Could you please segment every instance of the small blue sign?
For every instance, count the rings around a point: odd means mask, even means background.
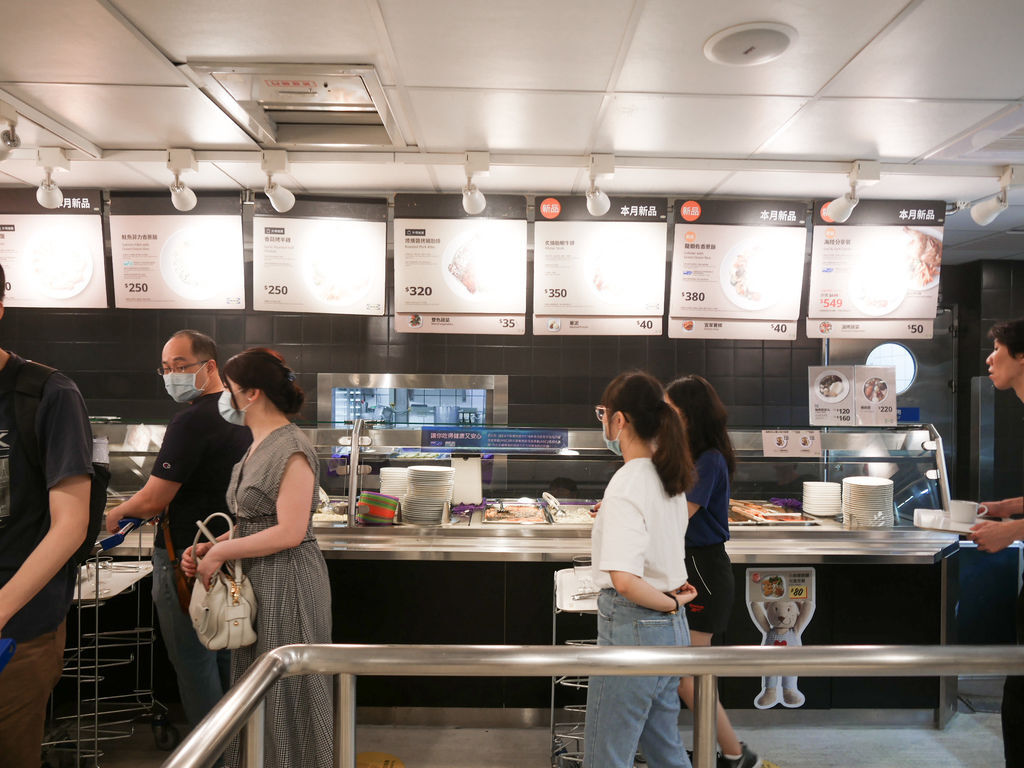
[[[920,407],[897,407],[897,421],[907,423],[920,423]]]
[[[429,448],[473,449],[495,451],[513,451],[558,450],[568,447],[568,430],[550,430],[458,427],[447,428],[439,427],[421,427],[421,447]]]

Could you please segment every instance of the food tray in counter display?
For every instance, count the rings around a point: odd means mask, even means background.
[[[545,509],[541,502],[526,502],[519,500],[511,500],[497,499],[488,501],[483,513],[482,519],[484,523],[519,524],[547,524],[549,520]]]
[[[591,513],[596,501],[572,501],[568,502],[560,502],[557,510],[548,509],[555,525],[584,525],[589,526],[593,525],[595,518]]]
[[[785,508],[765,502],[741,501],[730,499],[729,518],[729,526],[740,525],[803,526],[821,525],[819,521],[798,511]]]

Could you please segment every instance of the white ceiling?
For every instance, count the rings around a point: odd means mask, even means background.
[[[578,193],[586,189],[590,153],[615,154],[616,173],[600,182],[610,194],[645,193],[669,196],[835,197],[846,190],[846,175],[853,160],[880,160],[882,180],[859,190],[862,197],[976,201],[994,193],[1004,165],[1021,164],[1009,210],[983,229],[964,211],[947,218],[947,264],[982,258],[1024,258],[1024,238],[1002,234],[1024,224],[1024,152],[984,150],[989,143],[1024,126],[1024,3],[1019,0],[796,0],[705,2],[698,0],[525,0],[500,4],[487,0],[250,0],[240,3],[194,0],[51,0],[32,3],[4,0],[0,44],[0,99],[17,109],[22,147],[0,164],[0,186],[36,185],[42,176],[34,151],[43,145],[67,148],[72,168],[56,177],[63,186],[155,190],[170,184],[165,149],[188,147],[199,152],[199,170],[182,179],[197,190],[262,189],[258,143],[178,68],[197,61],[374,66],[407,147],[291,151],[291,171],[275,178],[300,193],[374,194],[402,191],[456,192],[463,184],[465,151],[490,151],[492,172],[477,182],[485,192]],[[758,67],[728,67],[704,57],[704,41],[728,26],[758,21],[786,23],[799,35],[784,56]]]

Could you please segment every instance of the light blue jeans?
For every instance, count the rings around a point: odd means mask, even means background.
[[[154,569],[152,595],[162,637],[176,674],[180,697],[190,726],[194,727],[216,704],[230,686],[230,651],[213,652],[200,643],[188,615],[182,611],[178,600],[173,570],[166,549],[154,548],[152,557]]]
[[[584,742],[584,768],[631,768],[638,745],[651,768],[690,768],[690,763],[681,740],[678,723],[680,705],[677,692],[679,677],[638,677],[594,676],[589,679]],[[690,642],[688,627],[683,612],[672,615],[646,609],[621,596],[613,589],[603,589],[598,598],[598,645],[633,646],[688,646]]]

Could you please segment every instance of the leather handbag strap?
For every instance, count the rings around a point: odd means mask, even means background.
[[[168,512],[169,511],[166,507],[161,516],[160,525],[163,534],[165,545],[171,565],[176,565],[178,561],[171,536],[169,527]]]
[[[193,556],[197,564],[202,560],[196,553],[196,547],[199,542],[201,536],[205,536],[210,542],[217,543],[217,537],[212,534],[207,526],[214,518],[221,517],[227,522],[228,528],[227,533],[229,541],[233,536],[234,524],[230,516],[222,512],[217,512],[210,515],[203,521],[197,521],[196,524],[198,529],[194,538],[193,545]],[[230,567],[232,571],[234,580],[237,582],[241,580],[242,572],[240,559],[236,559],[230,562]]]

